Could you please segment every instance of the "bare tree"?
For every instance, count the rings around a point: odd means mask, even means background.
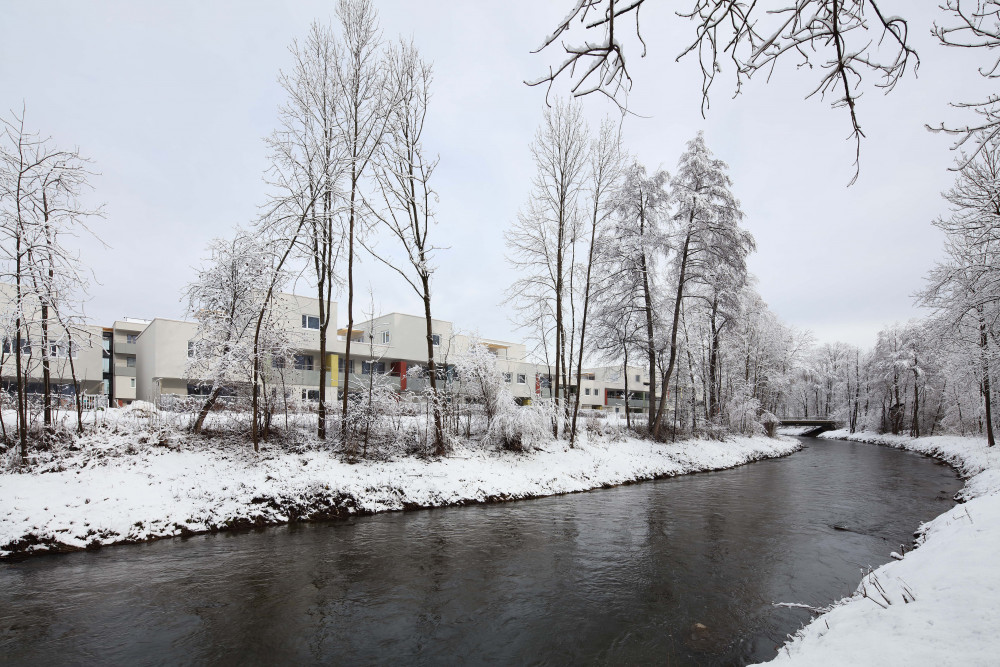
[[[568,101],[560,101],[545,110],[542,122],[531,148],[536,170],[529,202],[507,234],[508,262],[526,273],[510,287],[509,296],[521,312],[534,318],[542,303],[551,315],[554,329],[554,378],[552,394],[555,405],[553,431],[558,436],[566,407],[564,397],[567,382],[566,333],[566,310],[568,302],[568,275],[573,269],[571,258],[580,223],[578,205],[586,167],[587,133],[579,105]],[[524,324],[534,324],[537,320],[531,319]]]
[[[401,41],[388,57],[387,68],[393,78],[393,86],[398,92],[398,100],[391,112],[391,119],[377,162],[376,177],[383,206],[371,207],[371,212],[398,242],[406,254],[410,269],[406,272],[369,245],[365,245],[374,257],[399,274],[422,300],[426,327],[427,370],[433,410],[435,453],[440,456],[446,452],[439,396],[431,301],[431,279],[435,269],[431,261],[435,250],[429,239],[429,232],[435,221],[433,208],[438,196],[429,183],[439,159],[428,156],[422,143],[432,80],[432,66],[422,59],[414,44]]]
[[[89,164],[77,150],[67,151],[54,147],[51,140],[27,131],[23,112],[0,120],[0,247],[3,275],[15,286],[12,306],[19,445],[22,457],[27,457],[28,413],[28,371],[35,346],[40,353],[43,380],[44,424],[49,429],[52,425],[52,399],[51,378],[53,349],[63,349],[72,360],[71,327],[79,316],[79,303],[73,304],[86,283],[85,272],[76,255],[61,239],[90,231],[85,224],[88,217],[100,214],[100,209],[87,210],[81,202],[81,194],[89,188]],[[74,370],[72,380],[77,397],[79,389]],[[38,335],[38,344],[31,342],[33,332]]]
[[[983,49],[990,52],[1000,47],[1000,3],[996,0],[968,0],[963,4],[961,0],[946,0],[940,7],[951,19],[951,23],[935,23],[932,31],[942,45],[967,49]],[[953,106],[971,111],[973,115],[978,116],[978,122],[956,127],[947,127],[942,123],[929,129],[957,136],[954,148],[959,148],[971,140],[975,148],[955,168],[960,169],[971,161],[1000,135],[1000,95],[990,94],[986,99],[972,102],[955,102]],[[986,79],[1000,79],[1000,59],[994,58],[978,70],[979,74]]]
[[[342,439],[347,440],[347,429],[349,376],[354,320],[353,312],[355,245],[360,229],[362,207],[361,182],[383,140],[391,109],[396,102],[386,94],[387,86],[382,67],[381,44],[376,12],[372,0],[338,0],[336,12],[342,28],[342,44],[338,57],[335,73],[341,97],[336,129],[338,139],[343,145],[347,162],[347,178],[344,231],[346,238],[347,266],[347,332],[345,347],[345,383],[342,400]]]
[[[577,356],[576,381],[570,438],[570,446],[574,446],[577,430],[577,423],[581,397],[582,367],[588,340],[586,336],[593,288],[595,283],[594,266],[598,258],[598,233],[614,211],[613,198],[621,176],[622,160],[621,137],[615,124],[607,118],[601,125],[598,135],[591,143],[589,155],[589,168],[587,190],[590,218],[590,236],[585,265],[585,278],[582,290],[583,299]]]
[[[280,110],[280,127],[268,140],[272,158],[270,181],[275,188],[267,218],[271,236],[294,229],[289,239],[312,269],[318,303],[320,362],[317,436],[322,440],[326,437],[326,386],[328,329],[332,314],[332,290],[336,281],[335,270],[341,249],[341,236],[335,232],[335,221],[341,196],[338,190],[338,182],[346,171],[347,161],[338,133],[338,108],[343,94],[335,73],[339,56],[336,41],[330,28],[314,21],[303,43],[295,41],[290,48],[294,63],[290,72],[281,74],[279,80],[288,97]]]
[[[876,87],[891,91],[905,73],[912,58],[919,65],[916,52],[909,45],[908,23],[901,17],[884,14],[875,0],[804,0],[761,3],[742,0],[695,0],[692,8],[675,12],[678,19],[686,19],[694,28],[694,37],[675,46],[678,60],[696,53],[702,75],[702,112],[707,111],[710,89],[725,61],[731,62],[736,78],[736,92],[749,79],[762,71],[767,77],[779,60],[798,56],[800,64],[820,72],[819,79],[809,96],[833,94],[833,106],[848,108],[857,157],[863,135],[856,110],[864,73],[876,74]],[[572,8],[545,38],[536,53],[559,42],[566,55],[560,64],[527,84],[551,86],[558,77],[569,77],[573,95],[605,94],[623,106],[632,81],[628,68],[625,34],[633,31],[645,56],[648,40],[644,38],[639,14],[647,0],[575,0]],[[573,42],[564,41],[575,22],[584,26],[584,37]]]

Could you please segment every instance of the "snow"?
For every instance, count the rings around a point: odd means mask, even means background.
[[[919,528],[918,548],[866,575],[853,596],[843,600],[805,627],[782,649],[774,663],[784,665],[849,665],[870,664],[941,665],[996,665],[1000,642],[995,631],[1000,623],[1000,569],[997,565],[1000,548],[1000,450],[987,447],[984,439],[954,436],[914,438],[879,434],[830,431],[819,436],[874,443],[927,454],[954,465],[968,481],[959,498],[966,501]]]
[[[801,447],[796,440],[758,437],[659,444],[637,439],[586,438],[571,450],[564,441],[553,441],[528,454],[504,453],[470,444],[444,459],[428,460],[409,457],[351,464],[321,447],[270,449],[257,454],[235,439],[168,438],[109,428],[83,441],[80,449],[45,459],[28,473],[8,472],[0,474],[0,557],[76,549],[238,527],[278,524],[296,520],[425,507],[509,500],[567,493],[688,472],[728,468],[759,459],[790,454]]]

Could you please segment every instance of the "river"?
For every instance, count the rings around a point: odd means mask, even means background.
[[[801,452],[736,468],[583,493],[511,503],[385,514],[340,521],[206,535],[0,564],[0,662],[14,664],[527,664],[742,664],[773,658],[786,637],[811,618],[808,610],[773,606],[780,601],[824,606],[855,591],[863,570],[887,562],[891,551],[910,546],[917,525],[947,510],[962,483],[950,468],[916,454],[864,444],[806,438]]]

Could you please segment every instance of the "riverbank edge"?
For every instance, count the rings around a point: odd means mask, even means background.
[[[791,665],[924,664],[989,664],[998,649],[994,632],[1000,611],[996,601],[1000,586],[1000,574],[993,565],[992,556],[1000,542],[1000,452],[987,446],[985,439],[959,436],[912,437],[835,429],[817,437],[879,445],[926,455],[952,467],[966,483],[955,497],[959,504],[918,527],[913,550],[891,554],[894,560],[864,575],[855,593],[830,605],[787,641],[769,664]]]
[[[782,437],[771,439],[760,436],[707,440],[691,440],[667,444],[629,438],[623,441],[583,443],[571,450],[560,442],[525,455],[478,451],[431,461],[409,458],[391,462],[345,464],[322,452],[279,454],[257,459],[228,452],[199,451],[186,453],[199,459],[183,465],[168,465],[174,472],[157,481],[156,464],[172,457],[170,452],[150,452],[118,470],[114,462],[104,465],[108,486],[127,489],[91,503],[97,486],[79,478],[94,468],[43,473],[0,475],[0,561],[17,561],[38,555],[60,554],[202,534],[255,529],[304,522],[327,521],[386,512],[508,502],[583,492],[694,473],[724,470],[762,460],[790,455],[803,447],[797,439]],[[237,467],[236,475],[197,481],[188,489],[204,491],[206,481],[220,481],[214,486],[224,492],[234,485],[233,494],[191,493],[195,501],[204,501],[200,512],[191,510],[192,503],[174,483],[187,483],[189,474]],[[167,483],[177,505],[158,512],[139,501],[143,490]],[[49,515],[44,524],[18,530],[13,523],[29,524],[31,508]],[[125,481],[111,479],[116,474],[139,478]],[[62,485],[50,481],[61,474],[66,482]],[[205,466],[205,458],[219,466]],[[348,473],[335,482],[336,473]]]

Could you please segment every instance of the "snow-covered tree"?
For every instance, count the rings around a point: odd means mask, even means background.
[[[271,370],[283,368],[291,347],[281,313],[276,307],[273,296],[275,287],[284,283],[284,275],[276,274],[274,253],[251,234],[240,231],[231,239],[218,239],[209,244],[210,258],[187,289],[188,311],[198,322],[197,334],[192,342],[187,370],[188,376],[210,386],[210,391],[193,424],[195,434],[201,431],[206,417],[225,390],[238,386],[257,387],[259,382],[267,383]],[[257,323],[263,312],[263,326],[258,332]]]
[[[622,184],[616,196],[614,220],[602,241],[602,251],[605,258],[606,280],[617,282],[620,288],[609,290],[607,299],[601,305],[606,308],[637,311],[644,325],[642,345],[648,365],[650,379],[649,406],[656,401],[657,388],[655,382],[657,366],[659,331],[662,326],[662,319],[657,296],[669,246],[666,226],[670,196],[666,188],[670,177],[663,169],[649,175],[645,167],[634,159],[622,175]],[[654,416],[651,407],[648,427],[653,428]]]
[[[82,430],[81,390],[76,377],[72,350],[84,344],[93,344],[82,335],[82,305],[87,275],[70,240],[90,232],[87,219],[100,215],[100,209],[89,210],[81,200],[89,187],[89,163],[79,152],[57,149],[51,140],[27,130],[23,113],[0,119],[0,275],[14,287],[10,303],[5,309],[12,318],[7,346],[12,347],[15,366],[18,440],[22,458],[27,457],[28,415],[27,379],[34,360],[38,359],[43,385],[43,423],[48,430],[53,427],[51,374],[57,350],[65,350],[76,398],[78,430]]]
[[[739,226],[743,213],[738,202],[730,190],[731,184],[726,163],[713,157],[705,143],[701,132],[688,143],[679,161],[677,172],[671,183],[671,198],[673,202],[673,240],[671,300],[666,304],[673,312],[672,321],[661,345],[666,354],[666,360],[661,362],[661,396],[652,421],[653,437],[659,436],[666,404],[666,395],[677,358],[678,330],[682,301],[688,295],[693,283],[710,284],[715,275],[746,276],[745,260],[754,247],[753,237]],[[653,416],[655,408],[651,405],[650,410]]]

